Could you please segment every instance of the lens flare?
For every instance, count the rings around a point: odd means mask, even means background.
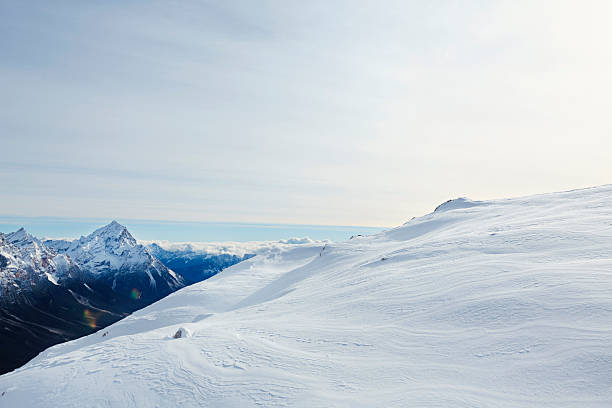
[[[83,317],[87,325],[92,328],[96,328],[97,326],[97,316],[88,309],[83,310]]]
[[[138,289],[134,288],[131,292],[131,297],[136,300],[140,299],[141,295],[141,293]]]

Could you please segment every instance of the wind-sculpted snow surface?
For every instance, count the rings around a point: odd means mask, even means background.
[[[482,203],[475,206],[450,206],[389,231],[336,244],[299,246],[263,253],[227,269],[208,280],[183,289],[95,334],[50,348],[22,368],[0,377],[0,406],[61,407],[106,406],[116,407],[281,406],[322,407],[336,406],[461,407],[612,407],[612,185],[599,188]]]

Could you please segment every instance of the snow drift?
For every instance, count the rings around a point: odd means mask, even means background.
[[[122,407],[187,406],[292,406],[315,407],[346,406],[494,407],[612,407],[612,185],[597,188],[498,201],[471,202],[464,199],[392,230],[336,244],[309,244],[262,253],[228,269],[206,281],[187,287],[99,332],[46,350],[24,367],[0,377],[0,406],[111,406]]]

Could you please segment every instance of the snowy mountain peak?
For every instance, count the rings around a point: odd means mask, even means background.
[[[124,240],[131,245],[137,245],[137,243],[133,236],[130,234],[126,227],[113,220],[112,222],[96,230],[91,234],[84,238],[87,240],[89,240],[101,238],[105,239],[109,238],[113,238],[119,240]]]
[[[32,287],[41,279],[48,280],[56,285],[61,280],[67,277],[71,271],[78,269],[69,257],[57,253],[55,249],[44,244],[36,237],[28,233],[23,227],[16,231],[5,235],[0,240],[0,253],[4,261],[0,263],[0,282],[7,283],[19,279],[25,287]],[[20,287],[16,283],[14,287]]]
[[[91,234],[72,241],[56,240],[45,241],[45,243],[59,252],[67,255],[79,265],[82,270],[95,276],[107,278],[112,284],[113,290],[118,290],[122,286],[138,287],[144,290],[149,290],[150,296],[156,296],[169,293],[183,285],[182,279],[178,277],[162,263],[146,248],[138,243],[125,226],[119,224],[116,220],[97,229]]]
[[[134,237],[130,234],[126,227],[113,220],[111,223],[97,229],[92,233],[71,242],[67,245],[67,241],[47,241],[50,246],[68,255],[91,272],[99,272],[122,269],[125,265],[142,265],[151,261],[151,256],[145,248],[138,244]]]
[[[22,227],[16,231],[5,235],[7,240],[7,241],[14,245],[19,246],[36,243],[36,244],[40,244],[40,241],[35,237],[30,234]]]
[[[100,228],[99,229],[99,230],[116,231],[121,231],[126,230],[126,227],[122,225],[115,220],[113,220],[108,224]]]
[[[24,228],[20,228],[19,230],[5,235],[6,241],[26,255],[31,258],[34,257],[52,257],[56,254],[54,251],[44,246],[38,238],[28,233]]]

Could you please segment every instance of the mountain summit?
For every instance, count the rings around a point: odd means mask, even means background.
[[[103,243],[107,250],[112,252],[122,248],[131,248],[139,246],[136,239],[131,235],[127,228],[116,221],[112,221],[112,222],[96,230],[86,237],[82,237],[80,241],[86,243],[93,243],[90,245],[99,245]]]
[[[70,257],[84,271],[110,283],[114,291],[128,295],[136,288],[142,297],[152,300],[156,300],[183,286],[183,280],[151,254],[149,250],[142,245],[138,244],[136,240],[129,232],[126,227],[113,220],[111,223],[96,230],[92,233],[71,242],[63,240],[48,240],[45,244]]]

